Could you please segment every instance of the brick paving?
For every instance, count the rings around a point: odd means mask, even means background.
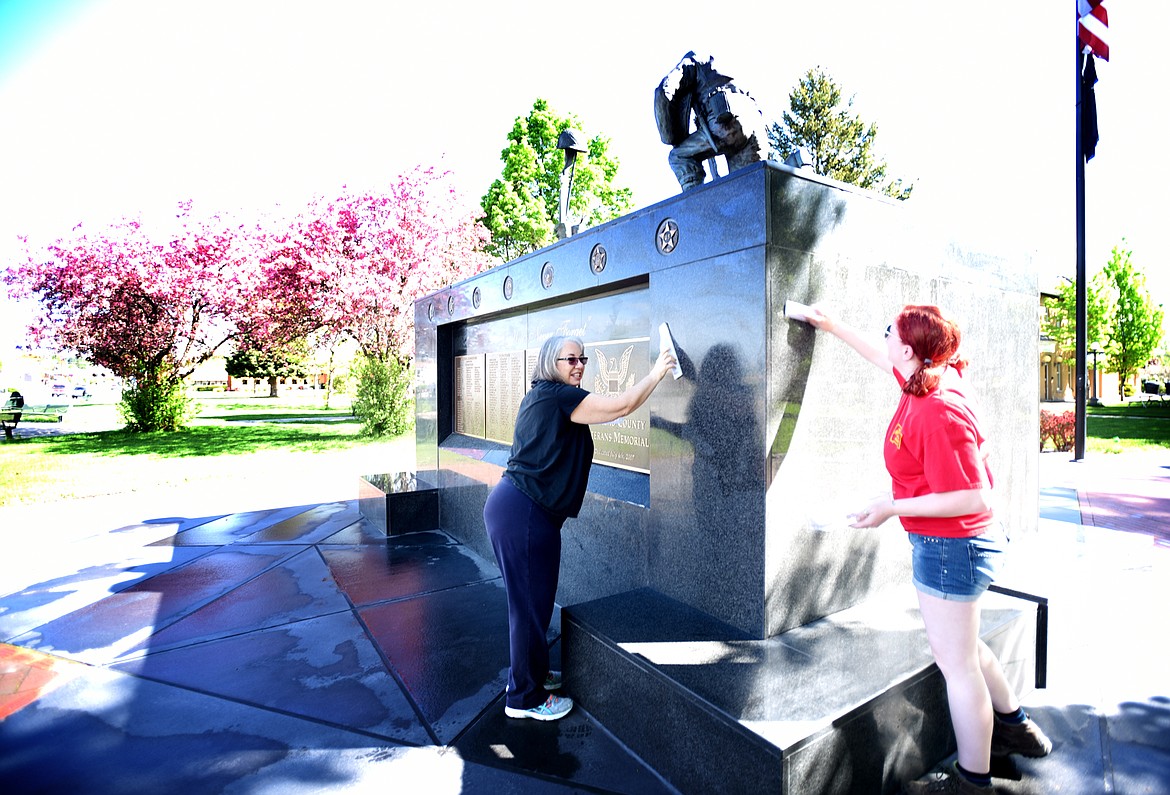
[[[1170,542],[1170,447],[1163,451],[1156,450],[1118,455],[1100,454],[1087,454],[1084,461],[1068,461],[1066,453],[1046,453],[1041,456],[1042,481],[1047,485],[1064,485],[1077,491],[1081,525],[1149,535],[1164,542]]]
[[[1148,534],[1170,543],[1170,497],[1141,494],[1115,494],[1092,491],[1079,493],[1082,524],[1128,532]]]
[[[81,664],[36,651],[0,642],[0,722],[70,679],[74,675],[80,675],[84,669]]]

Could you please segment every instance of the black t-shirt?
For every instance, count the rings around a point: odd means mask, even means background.
[[[538,380],[524,397],[518,410],[511,453],[505,474],[523,492],[548,511],[558,516],[577,517],[583,501],[594,448],[589,426],[572,422],[570,418],[573,411],[589,393],[581,388],[561,382]]]

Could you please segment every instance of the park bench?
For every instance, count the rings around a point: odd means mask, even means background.
[[[1156,398],[1160,401],[1164,401],[1170,398],[1170,395],[1161,393],[1161,385],[1156,381],[1148,380],[1143,382],[1143,397],[1148,402]],[[1170,382],[1168,382],[1167,388],[1167,392],[1170,392]]]
[[[51,404],[32,405],[22,402],[18,403],[10,398],[4,404],[0,411],[0,423],[3,427],[6,439],[11,441],[14,437],[13,432],[21,420],[33,417],[42,418],[51,418],[58,422],[63,421],[65,412],[69,409],[69,405]]]

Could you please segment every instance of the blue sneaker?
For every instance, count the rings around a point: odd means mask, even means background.
[[[542,687],[547,691],[552,691],[560,689],[563,684],[563,679],[562,672],[550,670],[547,675]]]
[[[513,708],[505,705],[505,713],[507,717],[516,718],[530,718],[543,721],[550,721],[559,719],[567,715],[573,707],[573,703],[571,699],[550,694],[544,703],[539,706],[528,709]]]

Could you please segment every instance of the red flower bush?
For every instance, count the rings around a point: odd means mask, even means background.
[[[1046,441],[1050,439],[1056,451],[1065,452],[1072,449],[1075,441],[1075,412],[1070,410],[1058,413],[1045,410],[1040,411],[1040,449],[1043,450]]]

